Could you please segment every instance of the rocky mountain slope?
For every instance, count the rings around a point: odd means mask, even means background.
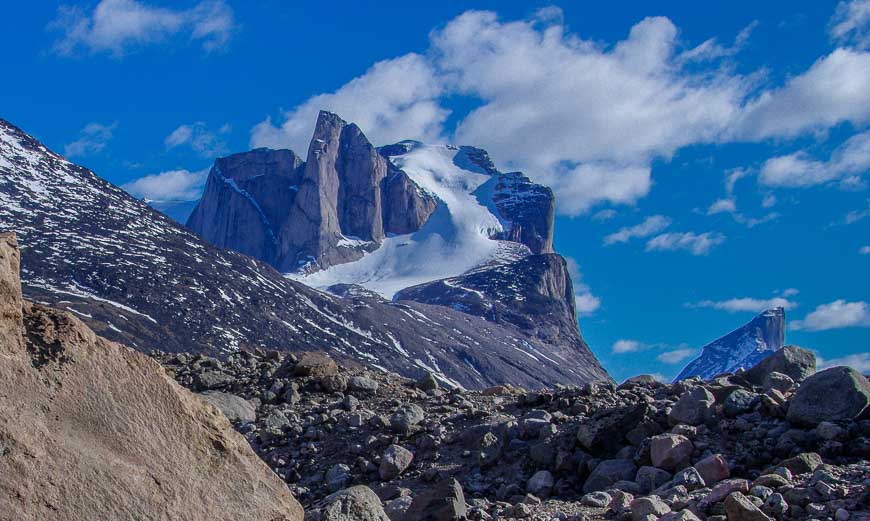
[[[724,336],[704,346],[699,356],[688,364],[676,377],[675,381],[694,376],[708,379],[720,374],[752,367],[769,354],[781,348],[784,343],[785,321],[785,310],[780,307],[763,312],[746,324]]]
[[[0,373],[0,518],[21,521],[119,519],[158,520],[212,520],[302,521],[302,507],[221,413],[169,379],[160,366],[146,356],[97,336],[73,315],[23,301],[19,279],[19,252],[14,234],[0,234],[0,348],[3,358]]]
[[[34,301],[64,308],[74,313],[105,337],[142,350],[188,351],[223,356],[243,349],[326,350],[341,358],[415,377],[430,371],[451,384],[474,388],[506,382],[534,387],[555,383],[573,383],[610,379],[583,342],[575,325],[556,342],[537,335],[540,324],[530,327],[462,312],[452,307],[408,301],[393,302],[355,287],[345,287],[345,296],[329,295],[288,279],[268,265],[232,251],[217,248],[86,169],[66,161],[14,126],[0,119],[0,231],[17,230],[22,244],[24,294]],[[269,159],[255,155],[263,171],[278,164],[298,164],[298,159],[280,153]],[[232,161],[223,166],[233,171]]]
[[[529,391],[505,385],[472,392],[445,388],[430,376],[414,381],[381,372],[342,367],[320,352],[285,356],[279,353],[242,353],[222,362],[199,356],[156,354],[176,380],[219,404],[265,461],[284,479],[306,508],[306,520],[374,519],[382,521],[526,519],[533,520],[756,521],[814,519],[861,520],[870,517],[870,383],[856,371],[842,367],[815,372],[815,359],[810,351],[789,346],[766,357],[748,372],[726,375],[707,382],[692,378],[668,385],[641,375],[618,386],[594,384]]]

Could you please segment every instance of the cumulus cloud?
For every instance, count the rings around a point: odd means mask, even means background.
[[[848,302],[842,298],[833,302],[819,306],[802,320],[792,321],[790,325],[791,329],[797,330],[818,331],[851,327],[870,327],[870,307],[865,301]]]
[[[830,359],[824,359],[818,356],[817,357],[817,361],[820,369],[824,369],[839,366],[846,366],[851,367],[863,374],[867,374],[870,373],[870,352],[863,352]]]
[[[770,138],[793,137],[808,132],[828,128],[843,122],[850,122],[858,126],[870,120],[870,97],[865,95],[870,87],[870,53],[840,48],[819,60],[805,72],[792,78],[781,88],[763,93],[743,107],[738,116],[738,120],[728,132],[728,136],[735,139],[752,141]]]
[[[864,255],[870,255],[870,246],[862,246],[859,250],[859,254]]]
[[[601,304],[600,298],[594,295],[588,285],[583,282],[579,264],[572,257],[567,257],[566,260],[573,285],[575,296],[575,306],[578,316],[582,316],[591,314],[600,308]]]
[[[866,131],[852,137],[835,149],[828,161],[821,161],[813,158],[804,152],[798,152],[769,159],[763,164],[759,177],[760,182],[765,185],[780,187],[806,187],[818,185],[837,180],[848,180],[855,176],[865,173],[870,167],[870,131]]]
[[[227,146],[219,134],[227,134],[231,129],[230,125],[225,125],[216,133],[210,130],[206,124],[202,122],[196,122],[189,124],[183,124],[179,126],[168,135],[164,140],[167,149],[171,149],[183,146],[189,147],[203,157],[213,157],[227,152]]]
[[[668,217],[660,215],[648,216],[642,223],[629,227],[624,227],[615,232],[604,237],[603,241],[604,245],[610,245],[618,243],[625,243],[634,238],[641,238],[653,235],[665,229],[672,223]]]
[[[101,152],[113,136],[117,123],[106,125],[98,123],[90,123],[81,130],[79,139],[65,145],[64,148],[64,156],[71,158],[92,155]]]
[[[643,350],[648,346],[636,340],[626,339],[619,339],[612,345],[612,352],[616,354],[620,354],[636,352]]]
[[[728,48],[711,40],[687,49],[672,21],[664,17],[646,18],[631,28],[624,40],[603,43],[584,39],[564,28],[561,11],[553,6],[523,20],[505,21],[489,11],[467,11],[431,33],[428,51],[384,61],[332,92],[316,95],[273,121],[267,118],[251,130],[253,146],[290,147],[304,154],[318,109],[329,109],[358,124],[377,145],[405,139],[444,140],[487,147],[501,168],[523,170],[535,180],[550,185],[557,194],[558,213],[570,215],[584,214],[599,204],[632,205],[648,194],[652,185],[651,166],[656,159],[670,159],[676,151],[689,145],[790,138],[848,121],[857,125],[870,120],[870,54],[842,47],[817,60],[814,65],[778,86],[765,87],[764,71],[741,74],[731,61],[749,37],[753,25],[742,32]],[[444,128],[451,99],[475,100],[470,111],[457,115],[455,128]]]
[[[203,0],[187,11],[155,6],[135,0],[102,0],[90,11],[78,6],[60,6],[55,20],[49,24],[49,29],[61,33],[61,37],[54,43],[54,49],[58,54],[67,56],[76,54],[80,49],[94,53],[107,52],[119,57],[133,49],[150,44],[165,42],[174,37],[186,35],[189,40],[199,42],[204,50],[211,51],[225,46],[237,25],[231,7],[222,0]]]
[[[661,353],[655,358],[659,361],[668,364],[674,364],[682,362],[682,361],[695,355],[696,350],[691,348],[682,348]]]
[[[401,57],[377,63],[362,75],[352,80],[334,92],[315,96],[282,116],[282,121],[275,125],[269,117],[254,127],[251,136],[251,147],[290,148],[305,157],[319,110],[328,110],[336,113],[346,120],[355,122],[376,145],[396,142],[406,139],[416,139],[426,141],[438,141],[443,131],[443,124],[450,112],[439,105],[438,97],[442,94],[441,81],[425,58],[417,54],[408,54]]]
[[[208,173],[208,169],[193,172],[183,169],[178,169],[145,176],[122,185],[122,188],[133,196],[157,203],[194,201],[200,198]]]
[[[850,0],[839,3],[830,24],[829,31],[831,38],[839,43],[862,48],[870,47],[870,10],[870,0]]]
[[[711,308],[726,311],[730,313],[743,312],[750,312],[759,313],[777,307],[781,307],[787,310],[792,309],[798,304],[789,300],[784,296],[767,299],[762,299],[747,297],[735,298],[719,301],[705,300],[694,303],[686,304],[690,307]],[[789,296],[794,294],[790,292]]]
[[[651,238],[646,245],[646,251],[671,251],[684,250],[688,251],[694,255],[706,255],[716,246],[724,242],[726,237],[722,234],[717,232],[706,232],[698,234],[691,232],[670,232]]]

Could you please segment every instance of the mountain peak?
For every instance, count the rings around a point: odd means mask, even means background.
[[[675,379],[675,381],[699,375],[702,379],[709,379],[719,374],[735,372],[740,369],[746,369],[755,365],[765,357],[783,347],[785,326],[785,310],[781,306],[762,312],[747,323],[724,336],[704,346],[700,355],[683,369]]]

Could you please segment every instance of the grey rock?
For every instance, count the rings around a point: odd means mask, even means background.
[[[360,485],[343,490],[330,495],[305,511],[305,521],[391,521],[383,508],[380,498],[368,487]]]
[[[728,521],[770,521],[770,518],[765,514],[748,498],[740,492],[734,492],[725,499],[725,507],[728,518]]]
[[[363,393],[365,394],[377,392],[379,385],[377,381],[369,377],[363,376],[354,376],[349,379],[348,384],[348,390],[352,392]]]
[[[646,516],[651,515],[658,517],[670,512],[672,509],[657,496],[651,496],[634,499],[630,505],[633,521],[638,521],[646,518]]]
[[[346,487],[351,478],[350,471],[350,467],[344,464],[337,464],[329,468],[324,477],[324,481],[331,492],[336,492]]]
[[[581,503],[586,506],[601,508],[609,506],[613,498],[607,493],[603,491],[598,491],[583,495],[581,499]]]
[[[765,391],[769,391],[773,389],[783,393],[792,389],[795,383],[793,379],[787,375],[776,371],[773,371],[766,376],[762,385]]]
[[[455,478],[441,481],[432,487],[428,487],[415,496],[405,515],[405,519],[417,521],[458,521],[467,519],[468,510],[462,487]]]
[[[729,394],[723,405],[726,416],[734,417],[751,411],[760,400],[760,396],[756,394],[743,389],[737,389]]]
[[[715,400],[714,396],[706,389],[700,386],[692,389],[682,394],[671,410],[668,416],[669,422],[673,425],[684,423],[690,425],[700,425],[712,417]]]
[[[335,393],[339,393],[344,392],[347,388],[348,380],[344,375],[338,374],[323,376],[319,381],[320,385],[326,392]]]
[[[229,385],[233,382],[233,377],[218,371],[207,371],[197,375],[198,385],[201,389],[214,389],[223,388]]]
[[[870,383],[860,372],[848,367],[832,367],[806,378],[789,401],[787,418],[790,422],[802,425],[816,425],[824,421],[846,421],[856,419],[867,409],[870,402]]]
[[[232,394],[215,391],[207,391],[198,395],[200,397],[220,410],[230,421],[246,423],[256,421],[256,408],[251,402],[241,397]]]
[[[696,462],[694,466],[703,479],[706,485],[711,486],[730,476],[730,469],[727,461],[721,454],[715,454],[706,457],[701,460]]]
[[[414,456],[412,452],[399,445],[394,444],[388,447],[383,454],[379,468],[379,475],[382,481],[390,481],[394,479],[404,472],[412,463]]]
[[[585,482],[583,486],[583,492],[588,493],[598,491],[605,490],[610,486],[620,480],[632,480],[636,474],[637,470],[636,466],[631,460],[619,459],[602,460],[595,468]]]
[[[651,460],[654,466],[668,470],[675,470],[684,467],[689,463],[693,448],[692,442],[684,436],[672,434],[664,434],[651,438],[650,443],[650,454]]]
[[[672,480],[672,474],[662,469],[651,466],[643,466],[638,469],[635,477],[635,481],[641,488],[642,492],[649,493]]]
[[[674,486],[685,486],[687,490],[691,491],[705,487],[706,484],[701,476],[694,467],[688,467],[676,473],[671,483]]]
[[[546,470],[540,470],[533,475],[528,481],[525,489],[530,493],[542,498],[547,498],[552,491],[554,483],[554,479],[551,473]]]
[[[425,414],[423,410],[419,405],[413,404],[407,404],[399,407],[391,417],[390,422],[391,427],[394,431],[402,433],[407,433],[411,431],[413,427],[420,423],[425,418]]]
[[[811,351],[795,346],[786,346],[768,356],[743,374],[746,379],[757,385],[763,385],[767,375],[773,372],[778,372],[786,375],[796,382],[800,382],[817,371],[815,355]]]

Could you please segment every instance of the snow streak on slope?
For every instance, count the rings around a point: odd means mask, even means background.
[[[354,262],[333,266],[325,270],[306,275],[288,275],[314,287],[324,288],[339,283],[358,284],[389,298],[403,288],[434,280],[460,275],[470,270],[517,251],[522,245],[489,238],[503,231],[503,225],[490,209],[492,205],[487,201],[481,201],[475,192],[493,177],[489,175],[475,172],[459,167],[454,160],[460,149],[451,146],[415,144],[406,154],[390,157],[394,164],[406,172],[416,184],[439,199],[438,207],[423,227],[415,233],[388,237],[379,249]]]

